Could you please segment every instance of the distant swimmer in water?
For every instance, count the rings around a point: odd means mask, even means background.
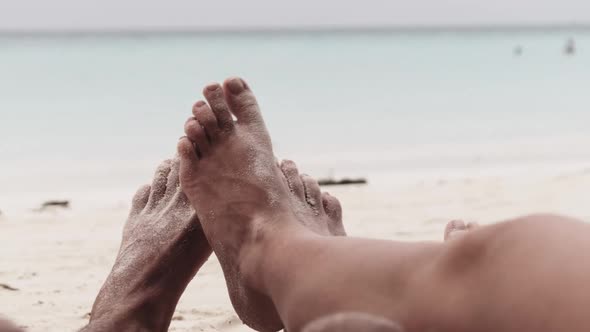
[[[523,52],[523,47],[521,45],[517,45],[513,50],[514,57],[515,56],[521,56]]]
[[[569,55],[574,55],[576,51],[576,49],[575,40],[572,38],[568,39],[568,40],[564,49],[564,54]]]

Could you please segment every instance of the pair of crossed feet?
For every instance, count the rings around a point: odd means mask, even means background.
[[[90,326],[106,330],[140,329],[163,331],[167,329],[176,305],[183,291],[213,251],[221,264],[232,303],[241,320],[254,329],[262,331],[275,331],[284,327],[267,291],[264,279],[259,272],[263,269],[265,253],[280,250],[281,244],[293,237],[303,234],[317,236],[346,236],[342,221],[342,211],[339,201],[334,197],[322,192],[317,182],[309,176],[301,175],[292,161],[276,162],[270,138],[253,93],[241,78],[227,79],[224,85],[212,84],[203,89],[206,101],[198,101],[193,108],[193,115],[185,124],[185,136],[178,142],[178,159],[166,161],[159,166],[151,185],[141,188],[134,197],[130,215],[124,229],[121,248],[112,271],[100,292],[93,307]],[[444,236],[449,237],[456,231],[463,231],[467,227],[458,222],[451,222]]]

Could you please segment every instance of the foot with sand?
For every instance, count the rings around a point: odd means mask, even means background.
[[[124,331],[133,330],[166,331],[169,325],[178,300],[188,284],[209,257],[212,251],[204,235],[199,222],[186,197],[179,187],[179,168],[178,159],[165,161],[157,168],[152,184],[140,188],[133,199],[131,211],[123,231],[121,247],[112,270],[96,299],[91,314],[90,324],[83,331]]]
[[[268,244],[280,241],[275,234],[298,232],[304,228],[298,221],[291,198],[291,190],[275,160],[270,138],[253,94],[243,80],[237,78],[226,81],[223,88],[218,84],[211,84],[203,90],[208,103],[200,101],[195,104],[192,117],[185,125],[186,137],[179,141],[178,150],[181,157],[181,180],[182,188],[197,211],[205,232],[222,266],[232,303],[242,321],[254,329],[264,331],[276,331],[284,327],[272,299],[260,289],[266,281],[261,273],[261,255],[264,251],[282,249]],[[313,202],[314,207],[324,209],[318,202]],[[232,113],[238,120],[233,122]]]
[[[96,299],[86,331],[143,329],[153,331],[162,331],[167,329],[179,298],[187,285],[210,255],[212,251],[203,233],[198,219],[179,186],[179,159],[165,161],[158,167],[152,184],[140,188],[133,199],[131,212],[124,228],[121,248],[112,271]],[[342,219],[342,211],[339,201],[334,197],[321,192],[317,182],[307,176],[300,176],[293,161],[284,161],[281,165],[283,172],[282,180],[292,190],[291,203],[305,219],[305,225],[318,234],[340,236],[345,235]],[[321,208],[317,208],[314,204],[321,204]]]
[[[194,117],[186,125],[187,136],[179,142],[178,148],[181,159],[180,177],[183,190],[197,211],[203,230],[222,266],[233,305],[243,322],[260,331],[277,331],[285,325],[289,331],[301,331],[306,324],[336,317],[340,313],[355,312],[385,319],[391,330],[397,321],[405,331],[521,331],[525,330],[550,331],[561,329],[584,331],[590,329],[590,322],[585,309],[590,303],[590,297],[583,291],[590,269],[583,254],[590,251],[590,226],[572,219],[549,215],[529,216],[475,229],[444,243],[424,242],[408,243],[321,235],[305,227],[309,213],[301,213],[293,203],[292,197],[297,190],[283,179],[281,169],[274,160],[271,141],[252,91],[242,79],[228,79],[223,86],[212,84],[203,91],[209,104],[202,101],[195,104]],[[303,193],[316,216],[325,208],[316,198]]]

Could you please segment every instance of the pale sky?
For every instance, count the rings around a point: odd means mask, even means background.
[[[311,27],[334,26],[430,25],[547,24],[590,23],[590,0],[289,0],[129,0],[0,0],[0,30],[88,30],[107,29],[111,30],[232,28],[247,27]]]

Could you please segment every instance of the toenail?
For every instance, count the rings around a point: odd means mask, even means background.
[[[202,100],[198,101],[195,105],[195,107],[201,107],[205,105],[206,103],[203,101]]]
[[[242,79],[238,78],[233,78],[228,81],[227,86],[229,90],[232,94],[238,94],[245,90],[246,86]]]
[[[218,86],[218,84],[216,83],[212,84],[209,84],[206,88],[208,89],[206,90],[213,91],[217,90]]]

